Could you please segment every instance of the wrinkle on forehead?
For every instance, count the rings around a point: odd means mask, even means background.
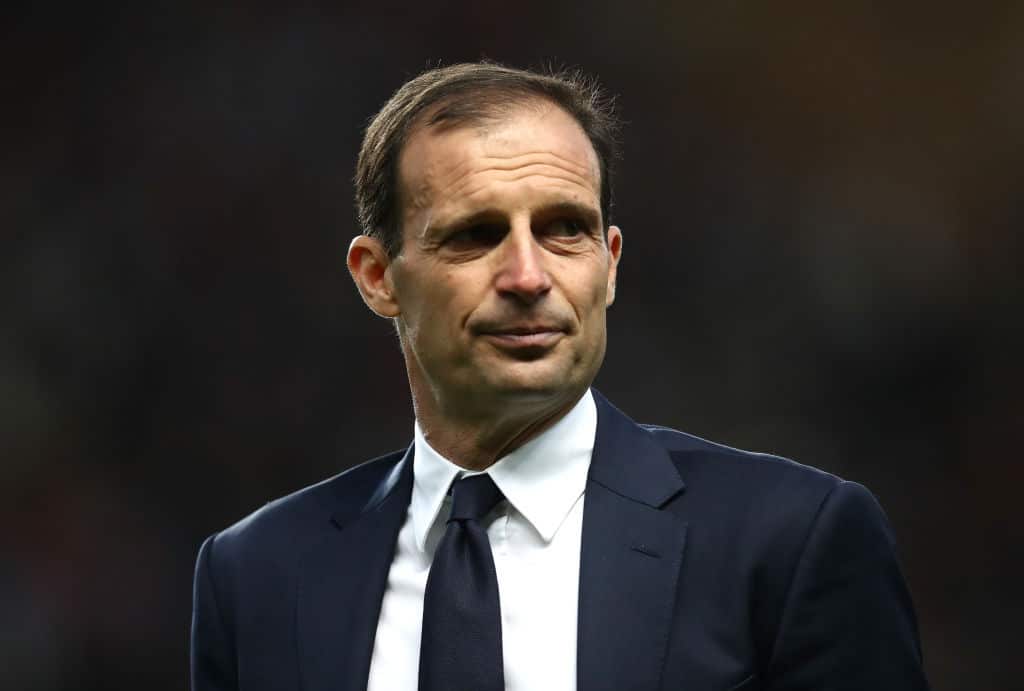
[[[593,180],[600,174],[596,166],[590,168],[571,159],[549,150],[536,150],[515,154],[504,155],[488,154],[483,159],[469,159],[456,164],[452,172],[454,178],[448,181],[445,186],[451,193],[457,193],[474,173],[485,172],[496,172],[501,180],[514,180],[534,172],[543,173],[547,170],[559,177],[578,182],[581,186],[590,187],[591,183],[588,179],[588,172]]]
[[[533,187],[566,193],[574,199],[582,201],[589,196],[593,196],[596,204],[596,196],[587,184],[574,176],[563,174],[556,170],[530,170],[511,176],[496,178],[490,176],[482,181],[471,177],[459,189],[446,193],[444,198],[437,200],[440,207],[457,200],[480,201],[487,198],[488,193],[494,192],[504,183],[515,183],[529,179]]]
[[[497,183],[510,183],[534,177],[561,181],[578,186],[597,195],[598,192],[587,177],[572,170],[568,170],[556,161],[544,161],[524,162],[520,165],[509,167],[496,167],[489,165],[487,161],[481,161],[457,180],[444,185],[444,197],[449,199],[461,196],[470,197],[479,193],[481,187],[485,188]]]

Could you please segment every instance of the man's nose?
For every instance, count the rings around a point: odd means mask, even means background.
[[[498,292],[515,297],[527,303],[533,303],[547,293],[551,287],[551,279],[545,264],[544,250],[538,243],[530,228],[526,226],[512,229],[505,237],[498,255],[499,264],[496,277],[496,288]]]

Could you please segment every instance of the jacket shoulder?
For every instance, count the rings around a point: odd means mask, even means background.
[[[870,493],[864,488],[825,471],[780,456],[737,449],[664,427],[645,426],[668,453],[686,487],[677,509],[691,518],[716,525],[721,538],[738,539],[743,536],[779,555],[797,552],[829,498],[858,490],[870,498]]]
[[[666,427],[657,425],[641,425],[665,448],[688,486],[710,484],[742,493],[745,488],[756,488],[760,493],[775,488],[788,488],[824,496],[844,482],[842,478],[820,469],[777,455],[739,449]]]

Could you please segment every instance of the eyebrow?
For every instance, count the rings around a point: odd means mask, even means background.
[[[597,226],[601,217],[600,211],[595,207],[590,205],[572,201],[561,201],[541,206],[533,212],[532,216],[544,219],[553,219],[563,216],[570,216],[577,217],[583,221],[589,226]],[[502,222],[508,216],[505,212],[492,208],[485,208],[467,215],[453,218],[438,225],[433,225],[433,229],[448,230],[461,230],[480,223],[489,223]],[[424,235],[432,228],[429,219],[423,230]]]
[[[590,205],[572,201],[563,201],[541,207],[537,215],[555,218],[562,216],[575,216],[582,220],[589,226],[597,226],[601,220],[601,214],[598,208]]]

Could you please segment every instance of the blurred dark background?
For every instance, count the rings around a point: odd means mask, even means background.
[[[356,230],[350,180],[364,123],[401,82],[429,65],[487,57],[524,68],[548,62],[583,67],[619,96],[625,128],[615,218],[627,234],[607,359],[597,386],[630,415],[742,447],[779,453],[865,483],[877,494],[895,526],[920,618],[927,665],[935,690],[1011,688],[1019,679],[1020,620],[1024,615],[1020,448],[1023,407],[1021,351],[1024,124],[1024,4],[976,2],[954,8],[929,2],[748,3],[394,2],[213,3],[184,0],[172,3],[42,4],[7,11],[2,27],[0,378],[0,688],[26,690],[171,690],[185,687],[192,566],[200,541],[265,502],[410,441],[412,418],[402,364],[391,327],[365,310],[344,268],[344,250]]]

